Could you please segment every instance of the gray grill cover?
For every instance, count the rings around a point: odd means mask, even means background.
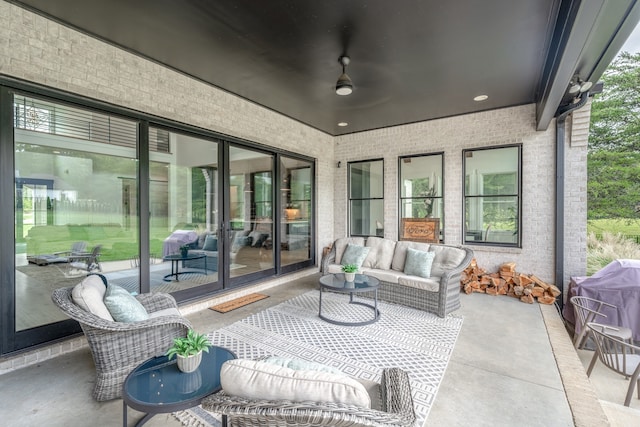
[[[595,322],[615,326],[623,326],[629,328],[633,331],[633,340],[640,341],[640,260],[621,259],[613,261],[590,277],[572,277],[569,290],[569,296],[583,296],[596,299],[615,305],[618,309],[613,309],[605,306],[601,311],[607,318],[597,316]],[[573,305],[568,300],[563,309],[563,315],[570,323],[576,323]]]

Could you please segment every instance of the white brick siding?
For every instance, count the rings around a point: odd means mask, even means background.
[[[522,206],[523,224],[521,249],[489,247],[476,245],[472,246],[480,266],[490,270],[496,269],[502,262],[515,261],[519,272],[534,273],[544,280],[554,282],[555,182],[555,122],[545,131],[536,131],[534,104],[417,123],[338,137],[335,146],[335,160],[343,162],[384,157],[385,211],[385,237],[394,239],[398,238],[398,175],[397,166],[398,156],[405,155],[444,152],[445,243],[457,245],[462,243],[462,219],[463,215],[462,184],[462,149],[520,143],[523,147],[523,183]],[[336,173],[335,181],[334,206],[340,214],[335,217],[334,231],[337,237],[347,235],[347,221],[346,166]]]

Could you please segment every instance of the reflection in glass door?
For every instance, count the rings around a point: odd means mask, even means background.
[[[186,297],[219,289],[222,282],[219,278],[219,211],[218,207],[219,185],[218,142],[157,128],[151,127],[149,132],[150,146],[150,234],[150,292],[162,292],[181,293]]]
[[[230,182],[228,195],[230,214],[228,221],[228,233],[227,258],[229,262],[229,276],[233,278],[274,268],[273,201],[274,186],[273,179],[273,155],[231,145],[229,149],[229,170]]]
[[[288,265],[308,260],[311,258],[312,193],[312,162],[282,156],[280,161],[281,181],[280,186],[282,195],[281,200],[282,211],[281,220],[281,237],[280,241],[281,265]]]
[[[103,273],[111,283],[121,285],[131,292],[138,292],[139,270],[131,264],[131,257],[139,252],[137,220],[126,222],[122,179],[128,179],[134,186],[137,181],[137,122],[92,111],[14,94],[13,104],[14,120],[15,204],[15,330],[25,336],[37,328],[69,318],[51,302],[52,291],[57,288],[75,286],[90,273]],[[137,195],[134,191],[127,199],[133,206],[137,206]],[[58,333],[59,329],[51,327],[52,334]],[[34,335],[46,333],[33,331]]]

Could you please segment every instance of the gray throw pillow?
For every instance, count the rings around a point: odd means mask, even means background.
[[[218,243],[217,238],[211,235],[207,235],[204,242],[202,249],[205,251],[218,251],[217,244]]]
[[[429,278],[431,274],[431,269],[435,253],[416,250],[408,247],[404,269],[404,273],[425,278]]]
[[[371,248],[363,246],[348,244],[342,257],[341,263],[342,265],[353,264],[357,265],[360,269]]]
[[[104,302],[111,315],[116,322],[133,322],[145,320],[149,318],[149,315],[143,305],[132,295],[128,291],[121,287],[113,284],[108,284],[104,297]]]

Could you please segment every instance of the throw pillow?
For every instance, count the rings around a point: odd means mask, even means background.
[[[108,284],[104,298],[104,302],[114,320],[118,322],[133,322],[145,320],[149,318],[147,311],[141,303],[125,289],[119,286],[111,284]]]
[[[273,364],[279,366],[284,367],[295,370],[312,370],[324,372],[328,372],[333,373],[339,375],[345,375],[344,373],[336,368],[326,365],[320,363],[312,362],[300,359],[294,359],[276,356],[272,356],[262,360],[263,362]]]
[[[96,274],[90,274],[81,282],[74,287],[72,291],[72,301],[81,308],[103,319],[110,321],[114,320],[103,300],[106,290],[106,280],[103,276]]]
[[[207,235],[203,244],[202,249],[205,251],[217,251],[218,242],[217,237],[211,235]]]
[[[341,263],[342,265],[351,264],[356,264],[360,269],[369,252],[370,248],[363,246],[348,244],[346,249],[342,257]]]
[[[371,408],[371,399],[364,386],[355,379],[347,376],[312,370],[295,370],[263,362],[243,359],[236,359],[225,362],[222,366],[220,374],[221,385],[226,394],[252,399],[283,400],[298,401],[333,402]]]
[[[431,274],[431,269],[435,253],[416,250],[408,247],[404,270],[405,274],[413,275],[425,278],[429,278]]]

